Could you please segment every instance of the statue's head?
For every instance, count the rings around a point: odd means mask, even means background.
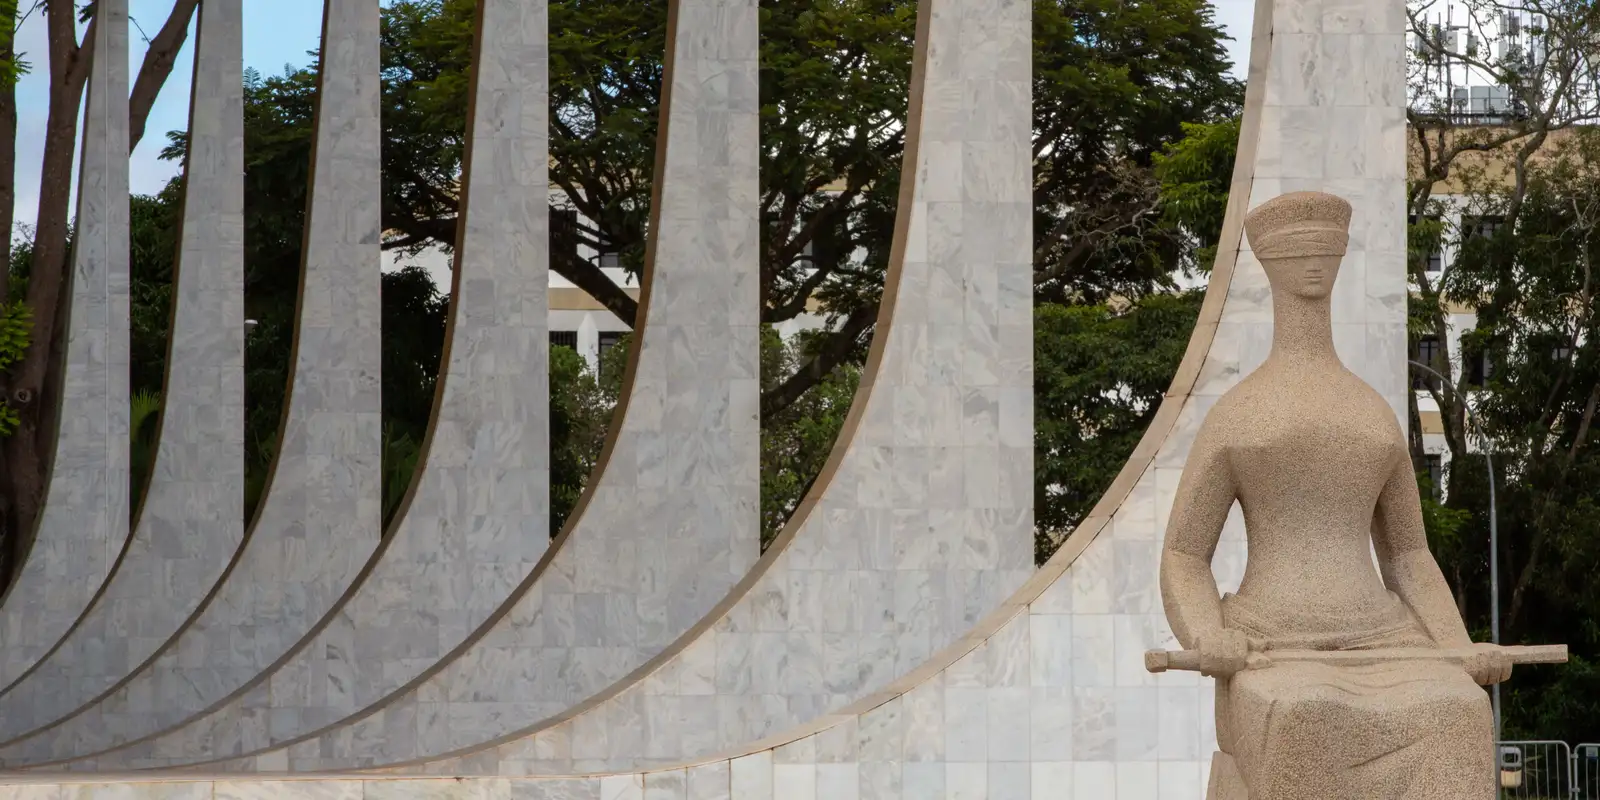
[[[1352,212],[1350,204],[1341,198],[1321,192],[1296,192],[1279,196],[1262,204],[1245,216],[1245,228],[1252,251],[1264,269],[1274,292],[1288,292],[1307,299],[1326,299],[1330,294],[1348,244],[1348,233]]]

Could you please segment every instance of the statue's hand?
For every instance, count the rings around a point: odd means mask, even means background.
[[[1201,656],[1201,673],[1209,677],[1225,678],[1251,667],[1251,642],[1244,632],[1233,629],[1224,629],[1216,634],[1201,636],[1196,643],[1195,649],[1199,651]]]
[[[1498,645],[1490,643],[1474,643],[1468,648],[1474,652],[1462,665],[1478,685],[1488,686],[1502,682],[1510,677],[1514,663],[1508,654]]]

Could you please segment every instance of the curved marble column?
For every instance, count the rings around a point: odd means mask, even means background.
[[[1032,363],[1029,4],[964,2],[925,2],[919,20],[908,143],[894,246],[875,341],[861,386],[832,458],[794,520],[735,591],[668,650],[571,709],[525,702],[514,639],[492,639],[415,693],[413,723],[392,726],[380,715],[269,760],[225,766],[300,771],[384,765],[397,770],[432,770],[431,760],[450,755],[442,769],[504,773],[601,771],[699,759],[788,730],[870,695],[955,641],[1032,573]],[[683,1],[678,8],[680,37],[720,18],[728,2]],[[671,130],[664,193],[674,191],[673,158],[682,133]],[[679,39],[679,59],[705,46]]]
[[[380,541],[380,418],[379,65],[377,0],[326,0],[316,132],[291,385],[269,487],[217,594],[155,661],[67,723],[0,751],[0,760],[13,765],[95,752],[141,739],[237,697],[265,692],[264,674],[305,638],[335,605]],[[240,721],[240,735],[248,735],[249,720]]]
[[[131,541],[100,599],[69,635],[10,692],[0,698],[0,742],[62,719],[128,676],[168,644],[214,586],[242,540],[244,467],[243,326],[243,141],[241,0],[207,0],[199,10],[179,257],[174,272],[173,314],[157,456]]]
[[[511,598],[474,636],[455,651],[373,651],[350,668],[356,690],[344,696],[282,703],[274,677],[269,734],[278,749],[221,766],[285,765],[288,751],[335,754],[375,748],[405,754],[426,748],[446,726],[493,731],[522,709],[565,709],[659,653],[721,599],[758,556],[759,508],[757,179],[756,10],[753,0],[701,0],[669,6],[668,73],[640,317],[624,398],[593,488],[581,501],[563,538],[514,593],[475,564],[459,563],[455,577]],[[526,244],[493,239],[516,226],[502,215],[544,201],[545,3],[496,0],[481,4],[472,166],[461,281],[478,274],[523,281],[543,299],[545,278],[497,252],[544,244],[544,230],[528,231]],[[364,631],[384,618],[394,599],[357,596],[298,667],[350,646],[361,656],[361,639],[338,630]],[[152,756],[174,764],[250,752],[208,749],[232,724],[223,714],[153,742]],[[544,474],[521,477],[482,454],[471,458],[498,493],[517,481],[546,483]],[[393,568],[389,596],[416,591],[418,568],[385,555],[377,570]],[[500,535],[466,548],[508,568],[516,565],[507,537]],[[435,691],[479,697],[470,717],[429,703]],[[436,543],[442,521],[423,517],[410,536]],[[447,388],[442,415],[469,408]],[[470,315],[489,297],[468,295],[456,313]],[[500,512],[513,522],[537,515],[512,506]],[[524,182],[506,181],[511,165],[525,165]],[[435,446],[454,429],[442,424],[435,431]]]
[[[95,57],[90,69],[85,107],[74,241],[66,318],[67,339],[55,446],[46,495],[27,555],[0,605],[0,691],[8,690],[59,644],[90,607],[114,569],[129,532],[129,386],[128,22],[127,0],[102,0],[93,27]]]
[[[519,0],[482,0],[478,37],[480,58],[468,137],[464,213],[459,232],[447,342],[431,426],[413,484],[392,529],[365,576],[324,626],[286,661],[274,666],[262,687],[116,756],[142,765],[195,762],[247,752],[318,729],[377,702],[441,661],[505,602],[549,547],[548,326],[548,108],[545,3]]]

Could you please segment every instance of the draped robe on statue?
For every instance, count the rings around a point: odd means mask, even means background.
[[[1348,786],[1351,798],[1437,798],[1454,800],[1482,796],[1486,776],[1492,775],[1491,714],[1486,693],[1456,664],[1440,661],[1415,661],[1343,668],[1313,663],[1279,663],[1265,669],[1244,671],[1217,683],[1216,718],[1219,746],[1234,758],[1255,800],[1301,797],[1308,772],[1320,773]],[[1224,597],[1224,617],[1229,626],[1266,641],[1270,649],[1358,650],[1438,646],[1415,623],[1409,608],[1391,594],[1388,610],[1361,615],[1327,614],[1314,618],[1323,632],[1308,635],[1302,626],[1308,615],[1297,615],[1295,628],[1287,629],[1278,615],[1231,595]]]

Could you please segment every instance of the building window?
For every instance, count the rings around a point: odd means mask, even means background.
[[[606,359],[609,351],[620,343],[625,334],[621,332],[600,332],[598,338],[597,375],[605,376]]]
[[[1425,269],[1428,274],[1434,275],[1442,272],[1442,253],[1436,244],[1428,254]],[[1437,224],[1441,219],[1436,215],[1425,215],[1420,219]],[[1411,214],[1408,218],[1408,225],[1417,226],[1419,217]]]
[[[1484,387],[1492,373],[1492,366],[1487,352],[1481,352],[1471,356],[1463,355],[1467,374],[1467,385],[1475,387]]]
[[[549,334],[551,346],[556,346],[565,347],[577,351],[578,335],[576,331],[558,331],[552,330]]]
[[[1443,494],[1443,475],[1442,454],[1426,454],[1424,457],[1433,498],[1436,502],[1442,500]]]
[[[1486,239],[1493,238],[1504,225],[1504,218],[1496,215],[1484,215],[1480,216],[1463,216],[1462,225],[1467,238],[1482,238]]]
[[[620,253],[612,251],[600,253],[598,259],[598,265],[603,269],[611,268],[612,269],[620,267]]]
[[[1412,360],[1442,373],[1439,365],[1443,364],[1443,349],[1437,336],[1424,336],[1416,340],[1413,346]],[[1437,389],[1441,388],[1439,378],[1430,372],[1416,367],[1411,367],[1411,385],[1414,390]]]

